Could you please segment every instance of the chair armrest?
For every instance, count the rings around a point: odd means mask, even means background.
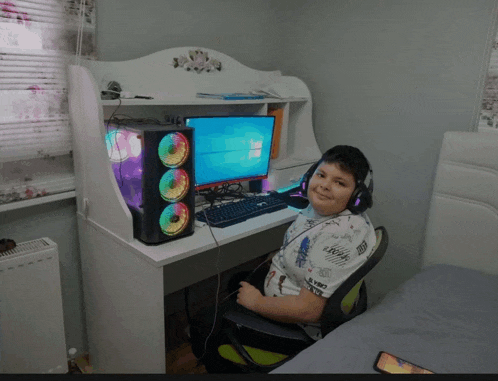
[[[305,333],[305,331],[297,325],[281,323],[270,320],[248,310],[247,312],[229,311],[224,314],[224,318],[236,324],[262,333],[287,339],[298,340],[306,343],[313,344],[315,341]]]

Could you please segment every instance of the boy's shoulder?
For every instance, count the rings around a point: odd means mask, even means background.
[[[329,220],[324,223],[324,230],[332,230],[338,232],[347,232],[353,230],[363,229],[371,227],[372,230],[373,228],[369,218],[365,213],[359,214],[353,214],[346,210],[346,211],[339,214],[335,216],[331,216]]]
[[[312,208],[308,208],[302,211],[296,221],[297,225],[302,226],[304,228],[311,228],[320,225],[320,229],[314,229],[315,234],[323,230],[339,232],[341,231],[346,232],[352,229],[353,230],[361,229],[367,227],[372,226],[370,219],[366,213],[357,214],[353,214],[347,209],[338,214],[329,216],[321,216],[317,215]]]

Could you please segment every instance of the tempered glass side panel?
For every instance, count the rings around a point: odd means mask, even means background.
[[[136,210],[142,210],[143,200],[142,190],[143,166],[143,146],[141,137],[138,133],[122,128],[117,128],[111,125],[107,130],[105,139],[107,151],[118,186],[124,199],[128,206]]]

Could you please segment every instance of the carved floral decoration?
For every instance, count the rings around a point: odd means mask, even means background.
[[[204,70],[207,72],[211,72],[215,70],[221,71],[222,65],[220,61],[216,59],[209,58],[208,53],[200,50],[192,50],[188,52],[188,56],[184,55],[173,59],[173,64],[174,68],[181,67],[188,71],[192,70],[200,73]]]

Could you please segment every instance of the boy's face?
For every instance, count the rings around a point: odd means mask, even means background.
[[[322,162],[317,169],[311,178],[308,188],[307,196],[311,204],[317,213],[323,216],[333,215],[341,212],[345,210],[348,202],[355,188],[355,180],[353,175],[342,170],[337,163],[330,163]]]

